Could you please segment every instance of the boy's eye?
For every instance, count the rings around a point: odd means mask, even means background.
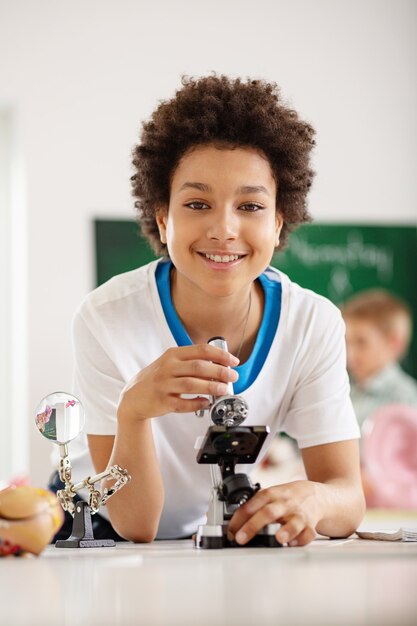
[[[244,211],[253,212],[261,210],[264,208],[263,206],[258,204],[249,202],[242,205],[238,208]]]
[[[193,201],[186,204],[187,207],[197,210],[200,210],[208,208],[208,205],[200,201]]]
[[[255,212],[264,209],[263,206],[253,202],[249,202],[243,204],[238,207],[238,209],[246,212]],[[186,202],[186,206],[197,211],[202,210],[208,209],[209,205],[204,202],[200,201],[192,201],[187,203]]]

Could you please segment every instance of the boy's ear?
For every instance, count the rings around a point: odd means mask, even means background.
[[[275,244],[275,248],[279,246],[280,239],[280,235],[283,225],[284,221],[282,216],[278,209],[276,212],[275,226],[276,232]]]
[[[165,207],[161,207],[155,210],[155,217],[159,232],[161,243],[166,244],[167,243],[166,234],[167,214],[167,210]]]

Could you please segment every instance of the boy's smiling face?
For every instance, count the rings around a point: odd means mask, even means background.
[[[178,288],[185,286],[196,294],[201,290],[215,297],[230,296],[249,286],[267,267],[277,244],[282,224],[282,218],[276,210],[276,196],[277,186],[268,160],[257,151],[250,148],[219,148],[210,145],[196,147],[186,153],[179,163],[172,177],[169,208],[159,212],[157,220],[162,242],[167,244],[170,256],[177,271],[176,282]]]

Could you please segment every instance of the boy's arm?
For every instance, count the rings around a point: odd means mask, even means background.
[[[104,435],[88,435],[88,440],[90,452],[94,466],[97,472],[101,472],[109,465],[116,464],[127,469],[132,479],[117,494],[115,498],[110,498],[106,504],[112,525],[118,534],[126,539],[137,542],[151,542],[156,536],[164,499],[163,485],[154,445],[150,420],[124,423],[119,421],[117,437]],[[110,487],[114,481],[103,481],[103,486]]]
[[[308,479],[271,487],[260,491],[234,514],[228,529],[231,537],[235,537],[239,543],[246,543],[265,525],[277,522],[282,525],[276,536],[279,542],[294,545],[304,545],[311,542],[317,532],[330,537],[346,537],[356,530],[365,512],[365,504],[360,477],[358,443],[356,439],[305,448],[302,453]]]
[[[155,361],[137,373],[123,389],[117,411],[117,436],[88,435],[90,452],[96,471],[101,472],[110,464],[116,464],[126,469],[131,476],[131,480],[107,505],[112,525],[121,536],[136,542],[148,542],[155,539],[164,502],[163,483],[153,439],[151,420],[159,416],[177,412],[193,412],[209,405],[206,395],[222,395],[228,392],[228,382],[234,382],[239,375],[229,367],[237,364],[238,360],[230,354],[214,346],[203,344],[169,349]],[[184,398],[182,394],[197,394],[192,398]],[[104,482],[104,486],[111,486],[113,480]]]
[[[331,537],[340,537],[347,536],[354,532],[360,523],[365,512],[365,503],[361,479],[359,453],[359,442],[355,439],[306,448],[301,451],[308,479],[317,484],[319,491],[318,496],[322,510],[322,517],[316,527],[318,533]]]

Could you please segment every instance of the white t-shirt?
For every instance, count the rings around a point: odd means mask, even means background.
[[[300,448],[360,437],[359,430],[349,397],[349,384],[346,369],[344,326],[339,310],[326,299],[291,282],[286,275],[269,267],[261,280],[266,296],[265,312],[271,299],[267,286],[279,286],[280,311],[277,315],[271,310],[262,323],[263,344],[257,340],[253,353],[247,363],[242,365],[242,379],[246,379],[246,387],[235,391],[242,394],[249,406],[249,413],[244,425],[269,425],[270,432],[258,460],[264,456],[274,435],[281,430],[296,439]],[[73,329],[75,364],[74,394],[82,401],[86,415],[85,433],[69,445],[75,482],[95,473],[88,451],[86,434],[115,435],[117,428],[116,412],[121,391],[131,378],[170,348],[177,346],[178,335],[187,336],[178,319],[170,320],[170,315],[176,315],[168,292],[162,293],[161,284],[170,280],[166,261],[154,261],[148,265],[115,277],[89,294],[75,314]],[[208,416],[199,419],[194,413],[180,414],[172,413],[152,420],[152,429],[165,490],[165,501],[157,538],[175,538],[189,536],[205,518],[211,487],[209,465],[197,465],[195,443],[211,424]],[[237,470],[249,473],[255,465],[240,465]],[[162,267],[166,277],[156,280],[156,275]],[[99,513],[108,517],[104,506]]]

